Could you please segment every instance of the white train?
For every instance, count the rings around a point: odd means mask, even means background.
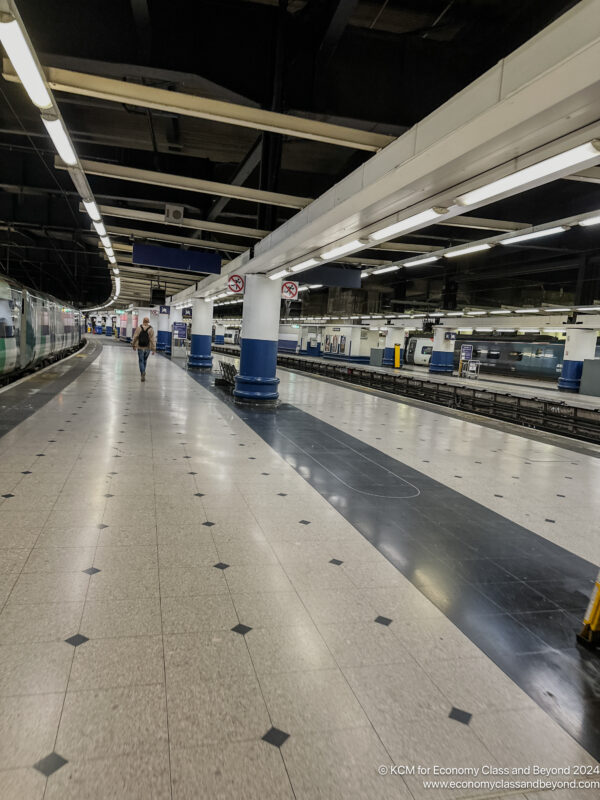
[[[54,297],[27,288],[9,278],[1,277],[0,282],[0,384],[6,383],[18,374],[55,361],[80,346],[83,329],[82,313],[76,309],[66,306]]]

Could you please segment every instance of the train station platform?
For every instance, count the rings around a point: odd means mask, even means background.
[[[191,373],[161,355],[150,359],[146,383],[141,383],[135,355],[126,345],[99,339],[48,386],[36,407],[11,399],[11,392],[27,393],[27,381],[0,393],[0,401],[15,410],[0,439],[0,793],[2,800],[80,800],[84,798],[345,799],[516,798],[520,800],[587,800],[598,796],[600,744],[599,660],[575,646],[575,638],[600,562],[597,521],[600,511],[598,448],[563,438],[549,443],[523,429],[492,426],[296,373],[280,371],[280,406],[271,412],[237,405],[214,382],[214,374]],[[540,781],[588,781],[554,789]],[[567,767],[568,774],[538,774]]]

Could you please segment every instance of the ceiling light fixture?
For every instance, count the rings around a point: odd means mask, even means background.
[[[403,266],[408,267],[412,267],[435,262],[439,260],[439,256],[426,256],[409,260],[403,262]]]
[[[545,237],[546,236],[554,235],[561,232],[568,230],[568,226],[562,225],[525,234],[514,236],[506,239],[500,240],[500,244],[505,245],[518,244],[518,243]]]
[[[71,167],[77,165],[77,158],[68,135],[61,119],[55,115],[44,113],[42,119],[44,125],[53,142],[58,153],[63,162]]]
[[[359,239],[355,239],[345,244],[334,247],[321,253],[321,258],[325,260],[331,260],[363,247],[365,243]]]
[[[304,261],[290,268],[291,272],[295,273],[309,268],[316,265],[320,263],[320,260],[315,258],[311,258]]]
[[[373,271],[374,276],[375,275],[382,274],[394,271],[396,271],[400,268],[397,266],[390,266],[388,267],[380,268]]]
[[[460,256],[483,251],[491,249],[492,245],[488,243],[482,243],[484,244],[473,245],[461,248],[457,250],[446,252],[443,255],[447,258],[452,258]]]
[[[323,287],[323,285],[321,284],[312,284],[314,285],[309,285],[309,289],[318,289]]]
[[[540,309],[536,308],[525,308],[521,309],[515,309],[515,313],[539,313]]]
[[[101,236],[100,239],[102,244],[104,248],[111,248],[111,242],[109,237],[107,236]]]
[[[108,259],[111,264],[116,264],[116,257],[115,259],[114,255],[110,256],[109,254]]]
[[[595,139],[586,143],[544,160],[476,189],[465,193],[457,198],[457,202],[462,206],[474,205],[515,189],[524,189],[530,187],[542,179],[568,172],[575,167],[580,167],[587,162],[591,162],[600,158],[600,141]]]
[[[492,315],[510,315],[512,312],[509,310],[502,309],[500,310],[495,310],[488,312]]]
[[[101,222],[101,216],[95,201],[90,201],[82,200],[83,204],[92,221]]]
[[[571,311],[571,307],[559,307],[555,308],[547,308],[543,309],[545,313],[563,312],[567,312]]]
[[[106,237],[107,235],[106,229],[103,223],[99,222],[93,221],[93,225],[97,233],[100,237]]]
[[[587,218],[588,219],[581,220],[578,224],[585,227],[600,224],[600,215],[595,216]]]
[[[392,237],[399,233],[409,229],[418,227],[434,220],[438,217],[447,213],[448,208],[431,208],[389,225],[369,235],[369,239],[376,241]]]
[[[18,21],[11,15],[7,13],[0,13],[0,40],[19,78],[32,102],[40,109],[51,108],[52,100],[46,86],[42,75]]]
[[[289,272],[285,269],[283,269],[273,274],[268,276],[270,280],[276,280],[285,276],[289,274]]]

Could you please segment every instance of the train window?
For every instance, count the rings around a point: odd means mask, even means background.
[[[432,346],[422,346],[421,350],[421,354],[426,355],[430,355],[432,352]]]
[[[499,359],[500,357],[500,351],[493,350],[489,350],[487,354],[487,358],[490,359]]]
[[[508,358],[511,360],[521,361],[523,357],[523,353],[519,351],[512,351],[508,353]]]
[[[541,348],[537,348],[535,352],[535,357],[539,357],[542,356],[543,352],[543,349]]]

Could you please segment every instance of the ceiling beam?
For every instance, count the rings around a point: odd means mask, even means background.
[[[130,105],[270,132],[373,152],[377,152],[393,141],[394,137],[256,108],[138,84],[54,67],[45,67],[44,71],[49,85],[54,91],[107,100],[120,104]],[[3,75],[8,81],[20,82],[9,60],[5,58],[3,62]]]
[[[257,203],[261,203],[297,209],[301,209],[307,206],[312,202],[312,198],[300,197],[244,187],[238,187],[227,184],[187,177],[89,160],[81,159],[80,164],[86,174],[126,181],[147,184],[167,188],[221,196]],[[66,170],[68,166],[56,155],[55,160],[55,168]]]
[[[244,184],[245,182],[259,165],[261,161],[262,153],[262,137],[259,137],[244,158],[231,181],[231,184],[239,186]],[[222,212],[228,203],[230,198],[222,197],[214,201],[207,215],[208,220],[215,220]]]
[[[113,226],[106,226],[107,233],[112,236],[123,236],[132,237],[135,239],[143,239],[161,241],[214,250],[223,250],[238,253],[242,253],[249,249],[247,246],[243,245],[209,241],[159,232],[139,229],[126,228]]]
[[[160,213],[108,205],[100,205],[99,210],[103,216],[120,218],[153,223],[213,232],[251,238],[262,238],[267,235],[269,231],[240,226],[188,218],[184,218],[178,222],[169,221],[165,218],[164,214]],[[79,211],[85,211],[84,206],[80,203]]]
[[[507,232],[524,229],[530,226],[530,223],[524,223],[464,216],[457,216],[442,221],[438,224],[445,226],[452,227],[461,227],[479,230],[494,230]]]
[[[596,183],[600,183],[600,167],[593,167],[574,174],[563,177],[567,180]]]

